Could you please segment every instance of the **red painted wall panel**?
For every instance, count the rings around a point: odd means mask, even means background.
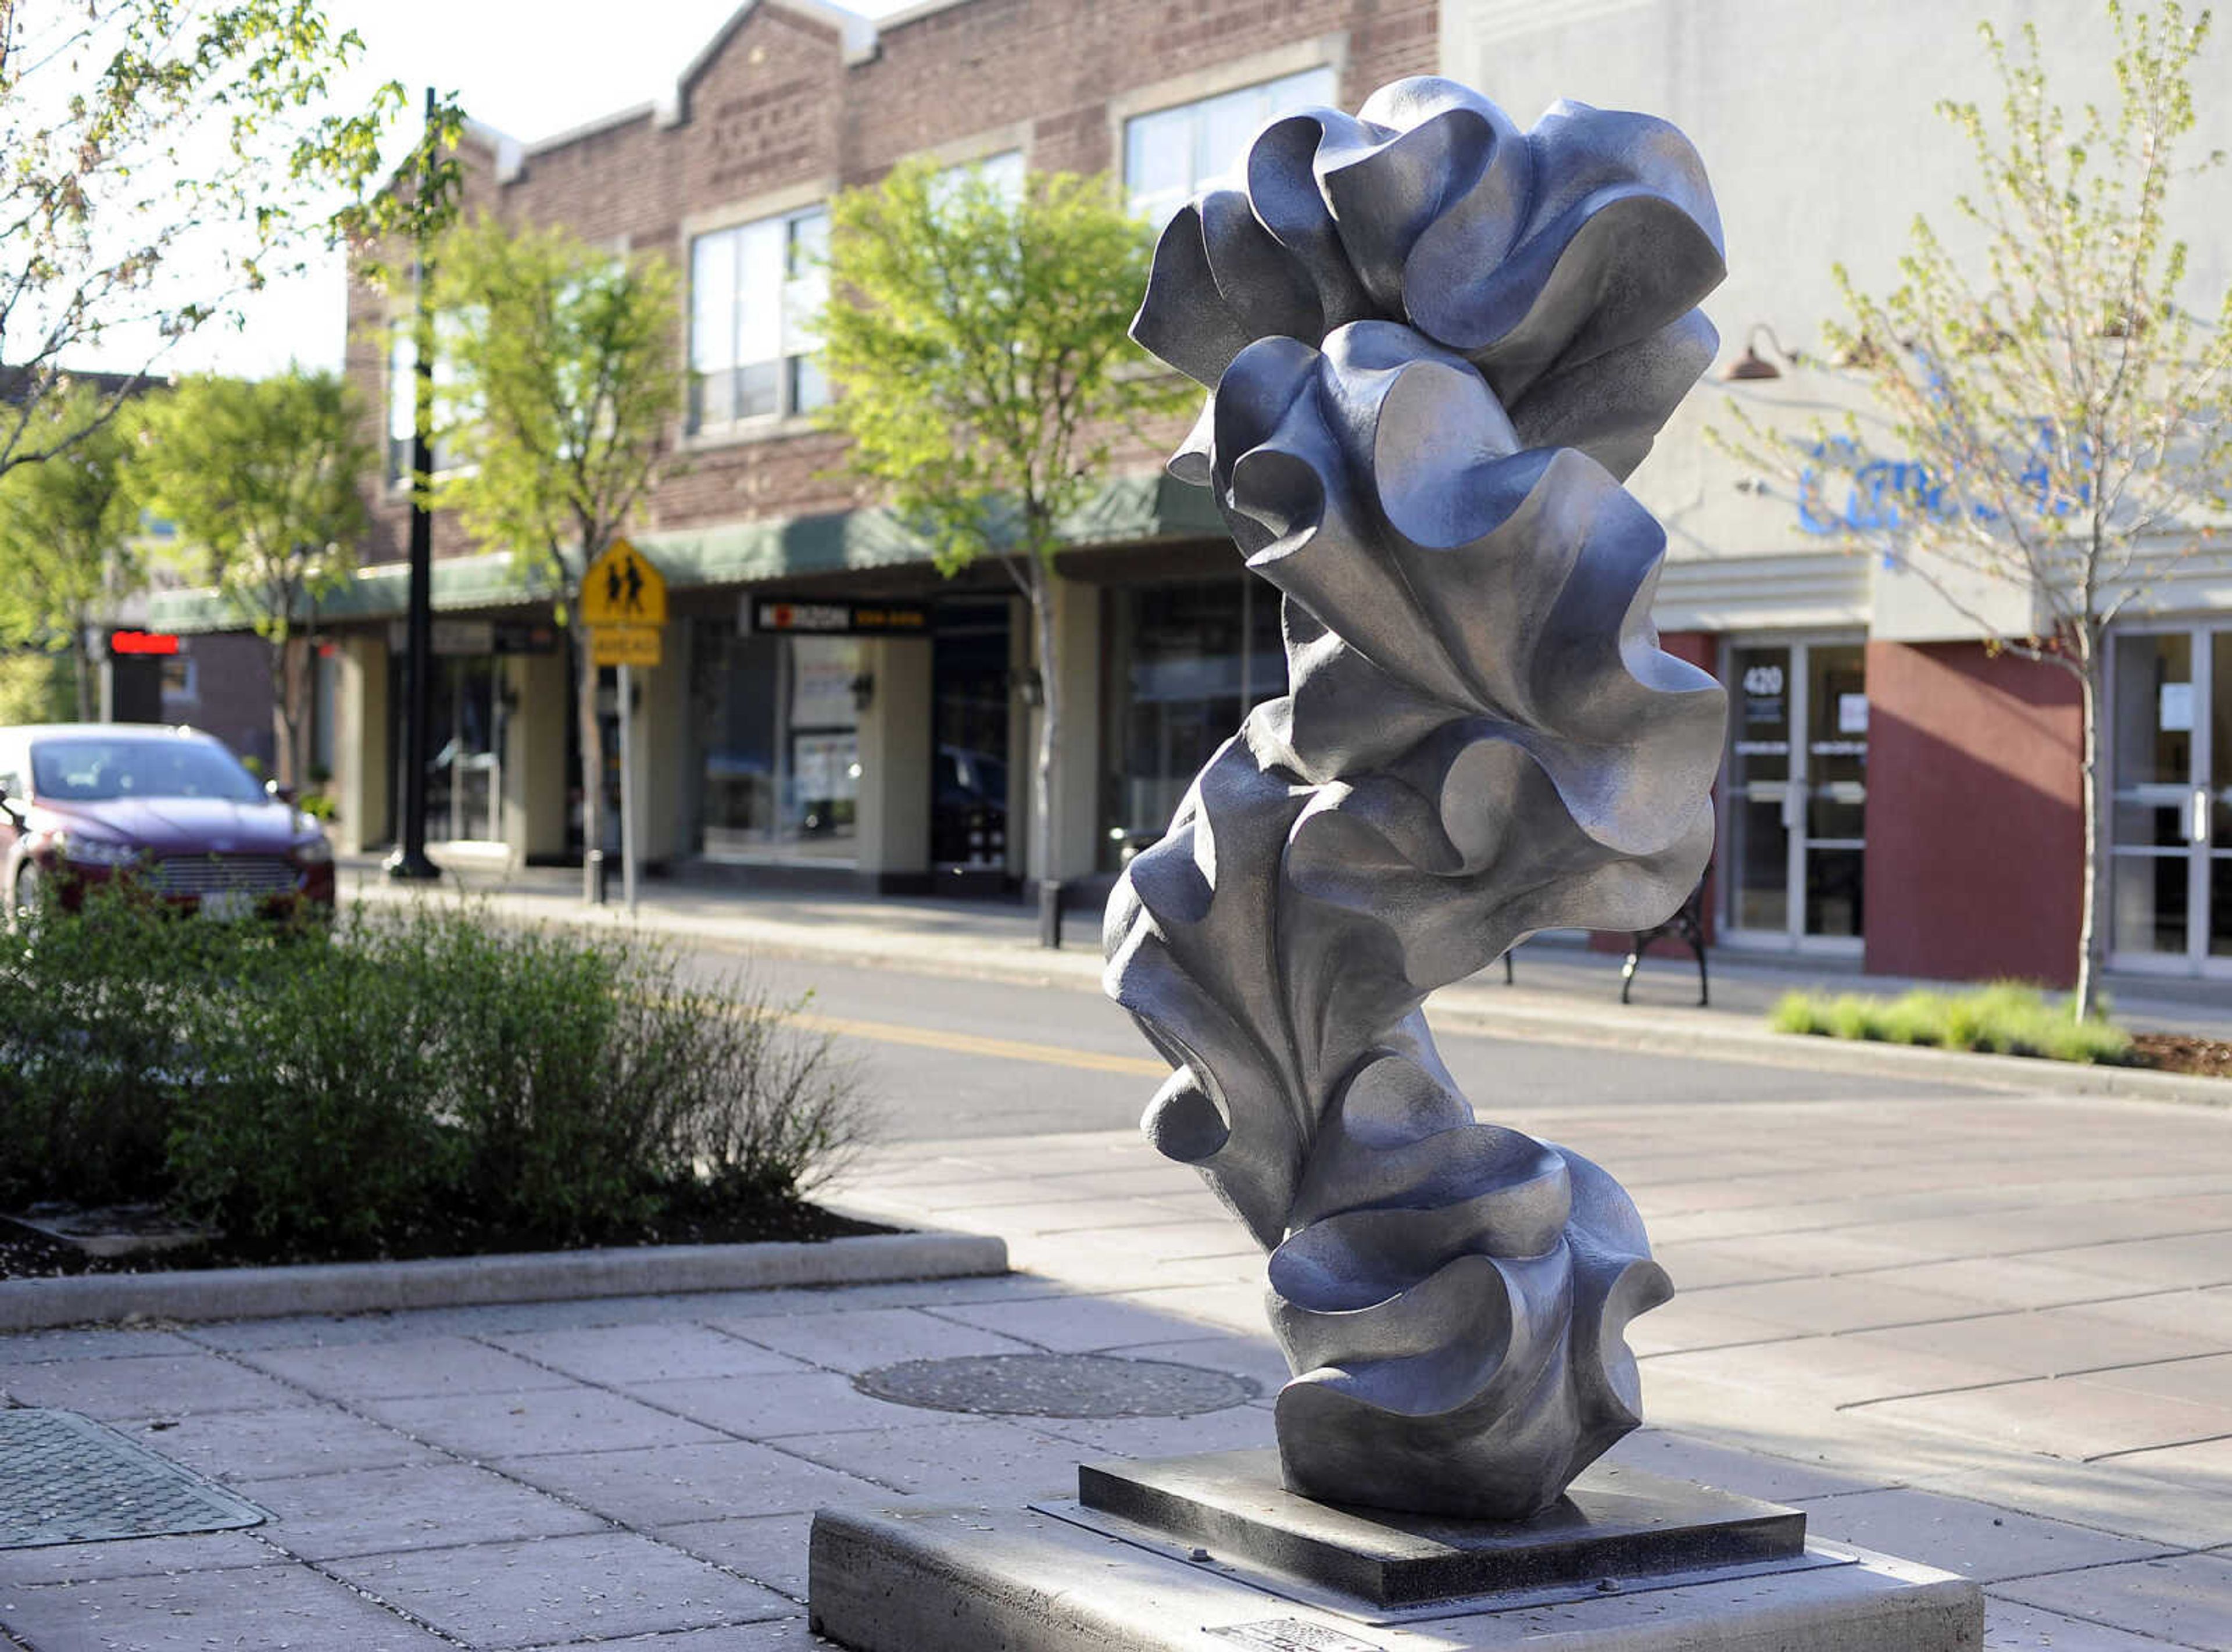
[[[1870,641],[1866,660],[1870,714],[1865,925],[1867,971],[1960,980],[2015,976],[2065,987],[2073,981],[2082,876],[2082,827],[2080,791],[2080,710],[2075,681],[2060,670],[2004,655],[1993,658],[1977,644],[1911,645]]]

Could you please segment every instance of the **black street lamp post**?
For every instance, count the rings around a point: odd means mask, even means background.
[[[438,878],[439,870],[425,854],[425,821],[431,698],[431,515],[425,497],[431,475],[432,343],[427,292],[428,271],[423,239],[414,256],[415,291],[413,399],[406,674],[404,791],[399,845],[385,865],[392,879]],[[435,105],[434,90],[427,88],[425,106],[430,156]]]

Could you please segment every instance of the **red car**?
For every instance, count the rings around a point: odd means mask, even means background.
[[[172,904],[214,916],[330,917],[336,896],[332,849],[321,827],[277,787],[261,785],[219,740],[191,729],[120,724],[55,724],[0,728],[0,899],[11,923],[53,902],[74,910],[87,885],[124,877]]]

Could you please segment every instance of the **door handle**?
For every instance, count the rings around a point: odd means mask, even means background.
[[[1781,823],[1786,831],[1797,832],[1803,822],[1806,790],[1804,783],[1794,781],[1785,783],[1781,810]]]
[[[2207,787],[2196,787],[2191,796],[2188,831],[2189,842],[2196,845],[2205,843],[2209,836],[2211,796]]]

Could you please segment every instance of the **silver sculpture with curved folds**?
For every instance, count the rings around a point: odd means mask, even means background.
[[[1354,118],[1320,108],[1274,121],[1253,142],[1242,189],[1205,192],[1164,231],[1133,336],[1212,391],[1171,470],[1211,489],[1249,567],[1281,591],[1291,692],[1256,708],[1200,772],[1162,840],[1132,861],[1106,914],[1107,988],[1175,1066],[1143,1121],[1158,1150],[1196,1166],[1268,1250],[1271,1320],[1295,1373],[1275,1405],[1281,1464],[1291,1489],[1325,1500],[1470,1518],[1520,1519],[1541,1510],[1640,1416],[1626,1322],[1671,1294],[1628,1195],[1587,1159],[1475,1118],[1437,1054],[1420,1005],[1541,928],[1645,929],[1678,905],[1708,859],[1724,697],[1710,677],[1660,651],[1648,616],[1664,534],[1620,483],[1712,354],[1716,334],[1694,307],[1723,274],[1717,212],[1691,146],[1664,121],[1560,102],[1524,134],[1487,100],[1446,80],[1413,79],[1380,89]]]

